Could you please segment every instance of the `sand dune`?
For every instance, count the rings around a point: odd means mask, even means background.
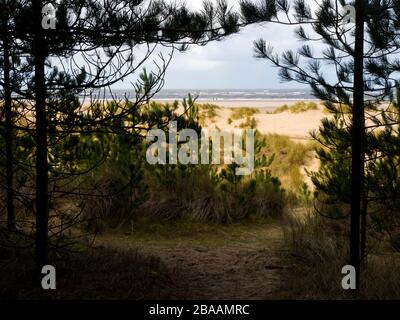
[[[318,110],[314,110],[296,114],[289,112],[285,112],[277,114],[268,113],[276,108],[281,106],[285,103],[289,105],[296,103],[295,101],[279,101],[279,104],[275,101],[248,101],[246,105],[241,101],[224,101],[223,104],[210,101],[210,103],[225,106],[218,110],[218,116],[211,120],[209,119],[206,120],[206,126],[210,128],[217,128],[225,130],[230,130],[239,127],[246,119],[233,120],[229,125],[228,119],[231,118],[232,108],[243,106],[255,108],[259,109],[259,112],[252,116],[257,120],[257,129],[262,133],[266,134],[270,133],[275,134],[285,135],[297,141],[307,141],[311,139],[310,132],[319,129],[322,119],[330,116],[323,111],[322,106]]]

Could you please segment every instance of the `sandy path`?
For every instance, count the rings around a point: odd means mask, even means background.
[[[183,283],[177,287],[183,291],[178,295],[188,299],[210,299],[214,300],[233,299],[273,299],[280,282],[280,274],[283,269],[275,252],[270,249],[248,249],[233,247],[222,247],[224,248],[213,249],[179,248],[160,251],[156,250],[148,250],[148,253],[160,257],[162,261],[171,267],[177,268],[179,277]]]
[[[263,227],[255,226],[242,234],[238,240],[221,246],[212,246],[183,243],[172,247],[152,244],[138,243],[127,238],[109,243],[102,241],[102,245],[112,246],[120,248],[136,248],[142,253],[160,258],[169,270],[174,270],[172,276],[176,285],[171,290],[171,300],[176,298],[183,299],[253,299],[257,300],[268,299],[278,299],[277,292],[280,286],[280,280],[285,268],[282,264],[280,256],[283,235],[280,226]]]

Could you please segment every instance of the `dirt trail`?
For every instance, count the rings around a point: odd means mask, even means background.
[[[151,250],[150,253],[159,257],[170,267],[177,267],[179,278],[183,281],[180,294],[189,299],[261,299],[274,298],[273,293],[278,287],[280,276],[279,271],[283,270],[275,253],[267,250],[259,250],[229,247],[214,249],[210,249],[206,251],[201,251],[191,248],[181,248],[158,251]]]
[[[173,278],[176,286],[170,296],[189,299],[276,299],[281,277],[286,269],[280,258],[280,252],[282,245],[282,230],[277,226],[249,226],[246,231],[241,231],[239,235],[225,235],[223,244],[214,245],[209,242],[199,242],[181,241],[173,245],[166,246],[132,240],[126,237],[122,241],[113,241],[114,246],[118,243],[119,248],[123,247],[138,248],[139,252],[157,257],[173,272]],[[217,237],[224,237],[223,233]]]

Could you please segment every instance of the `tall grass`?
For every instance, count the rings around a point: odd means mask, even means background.
[[[394,253],[377,255],[371,254],[364,262],[362,268],[362,286],[359,291],[344,290],[340,284],[344,276],[341,272],[342,267],[349,264],[348,233],[349,226],[347,221],[336,221],[323,218],[310,209],[289,214],[286,218],[286,225],[284,229],[285,243],[289,254],[286,258],[288,264],[292,265],[292,270],[286,275],[287,279],[283,281],[283,291],[287,293],[286,298],[297,299],[398,299],[400,295],[400,276],[398,272],[400,265],[400,256]],[[286,284],[290,283],[290,289]]]
[[[274,160],[271,164],[270,168],[273,175],[277,176],[281,181],[284,188],[290,191],[297,192],[299,188],[303,185],[305,178],[301,170],[302,167],[305,166],[315,157],[314,152],[315,141],[311,141],[307,143],[297,143],[290,139],[289,137],[276,134],[266,134],[267,147],[266,150],[267,154],[274,154]]]
[[[157,173],[148,170],[146,176],[148,182],[151,186],[150,191],[150,197],[144,206],[144,211],[151,216],[156,216],[167,219],[176,219],[187,218],[199,221],[211,221],[224,222],[229,221],[231,216],[224,205],[223,200],[217,191],[212,174],[206,167],[191,167],[186,170],[181,170],[183,167],[159,167]]]
[[[146,214],[161,217],[167,219],[187,219],[197,221],[208,221],[222,223],[228,223],[248,218],[253,215],[261,217],[280,216],[283,212],[285,205],[284,197],[278,184],[271,178],[247,178],[234,177],[235,181],[229,181],[217,172],[218,168],[210,168],[210,166],[195,166],[184,168],[178,167],[165,169],[165,175],[148,174],[150,186],[150,198],[143,207]]]

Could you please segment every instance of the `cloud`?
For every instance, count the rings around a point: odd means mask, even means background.
[[[207,88],[273,88],[282,87],[278,75],[277,69],[272,66],[268,61],[257,60],[254,56],[254,41],[260,38],[264,38],[273,45],[279,51],[299,46],[296,39],[293,34],[294,29],[274,24],[270,24],[262,26],[250,26],[244,29],[238,34],[230,37],[220,42],[213,42],[203,47],[192,46],[186,53],[177,53],[174,57],[169,70],[167,71],[166,84],[166,88],[197,88],[202,89]],[[286,87],[298,86],[294,84],[285,84]]]
[[[212,42],[203,47],[193,46],[186,52],[182,53],[176,52],[166,75],[165,88],[193,88],[197,89],[222,88],[264,88],[297,87],[301,86],[295,83],[287,83],[282,85],[278,76],[278,70],[272,66],[270,62],[257,60],[254,56],[254,41],[262,38],[273,45],[277,52],[281,52],[285,50],[298,48],[301,44],[294,35],[295,27],[269,23],[268,24],[247,26],[239,33],[231,36],[222,41]],[[187,2],[192,8],[199,9],[203,1],[196,0]],[[162,49],[161,53],[167,54],[168,50]],[[238,1],[229,0],[230,5]],[[147,64],[150,70],[152,65]]]

